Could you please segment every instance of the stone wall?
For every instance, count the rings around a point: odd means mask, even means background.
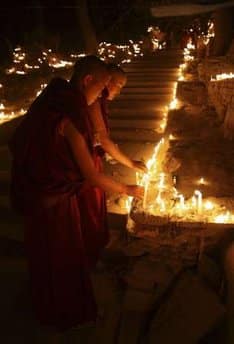
[[[200,62],[198,66],[198,70],[199,78],[206,84],[208,92],[209,98],[215,107],[220,119],[223,123],[224,136],[228,138],[234,138],[234,79],[226,79],[218,81],[211,81],[211,77],[215,77],[217,74],[228,73],[234,73],[234,39],[226,55],[218,57],[212,58],[206,58]]]

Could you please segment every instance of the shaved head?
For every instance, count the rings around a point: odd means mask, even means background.
[[[72,76],[70,81],[72,84],[76,84],[84,79],[86,75],[91,75],[98,79],[104,78],[108,76],[110,73],[108,70],[106,63],[105,63],[96,56],[94,55],[89,55],[80,59],[75,63]]]

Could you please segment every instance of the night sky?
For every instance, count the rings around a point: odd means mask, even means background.
[[[20,44],[30,45],[40,40],[41,36],[50,43],[56,45],[59,41],[59,46],[70,49],[72,47],[82,50],[82,39],[79,24],[76,15],[77,5],[81,2],[77,0],[48,1],[44,0],[20,1],[15,5],[11,0],[0,4],[0,51],[4,50],[4,46],[8,41],[13,46]],[[154,19],[150,17],[144,9],[144,5],[137,10],[135,5],[139,1],[129,0],[87,0],[90,16],[99,41],[104,39],[115,42],[123,42],[128,39],[138,39],[140,35],[144,33],[148,25],[152,25]],[[225,2],[218,0],[199,0],[190,2],[196,2],[202,4],[207,4]],[[146,0],[140,3],[145,3],[150,2]]]
[[[79,36],[79,28],[76,16],[76,4],[79,4],[79,0],[75,1],[20,1],[15,5],[12,0],[0,5],[0,36],[2,40],[4,36],[13,43],[21,42],[25,37],[31,36],[36,32],[41,29],[45,32],[51,35],[58,35],[66,39],[70,36],[71,40]],[[134,1],[130,0],[118,0],[114,1],[108,0],[87,0],[89,8],[89,12],[97,35],[101,37],[106,31],[111,30],[112,26],[122,16],[128,13]]]

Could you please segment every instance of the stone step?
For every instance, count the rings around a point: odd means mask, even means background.
[[[146,94],[172,94],[172,93],[174,89],[174,82],[173,84],[170,88],[166,83],[162,88],[160,85],[156,87],[128,87],[128,85],[123,88],[120,95],[124,95],[133,94],[137,95]]]
[[[178,73],[173,74],[171,73],[163,74],[165,73],[155,75],[149,74],[146,75],[142,73],[138,74],[128,75],[128,84],[129,82],[129,81],[140,80],[155,80],[159,82],[161,80],[165,82],[170,81],[177,81],[178,79]]]
[[[132,108],[122,108],[121,110],[117,107],[113,107],[110,112],[109,118],[117,118],[115,117],[124,118],[128,117],[130,118],[134,117],[147,118],[155,117],[160,118],[164,115],[165,111],[165,108],[164,110],[156,109],[146,111],[146,109],[144,108],[136,108],[138,109]]]
[[[159,69],[163,69],[161,70],[168,69],[168,73],[170,69],[179,69],[179,66],[185,62],[182,60],[179,61],[164,61],[160,62],[156,61],[154,63],[150,64],[147,65],[147,64],[142,65],[142,64],[129,65],[124,67],[122,65],[121,67],[128,75],[128,71],[132,71],[133,72],[138,70],[142,70],[143,71],[153,69],[151,70]],[[127,69],[128,68],[130,69]]]
[[[156,89],[158,88],[163,90],[169,88],[169,89],[173,89],[176,85],[177,80],[175,81],[159,80],[155,80],[152,84],[152,82],[148,84],[148,82],[145,82],[143,87],[137,83],[133,84],[135,83],[131,82],[131,85],[128,81],[125,87],[124,87],[122,91],[123,93],[125,89],[142,89],[146,92],[150,91],[156,88]]]
[[[111,137],[115,143],[123,142],[127,142],[125,143],[131,142],[135,142],[133,143],[140,142],[155,142],[159,139],[160,135],[157,131],[151,128],[150,129],[128,128],[115,127],[111,129]]]
[[[161,120],[158,118],[144,119],[146,118],[127,118],[121,117],[123,118],[111,118],[109,121],[110,126],[111,130],[115,127],[122,128],[130,128],[155,129],[159,128],[159,127]]]
[[[124,109],[116,108],[111,114],[109,118],[115,120],[113,119],[119,118],[123,118],[127,117],[132,119],[137,118],[149,118],[152,116],[158,119],[161,119],[167,112],[167,107],[165,106],[157,106],[157,107],[145,109]]]
[[[164,53],[159,53],[152,56],[144,56],[140,58],[135,59],[131,61],[131,64],[139,63],[143,63],[146,64],[147,62],[150,63],[154,61],[167,60],[171,60],[182,59],[183,57],[183,53],[173,54],[168,54],[168,52]]]
[[[121,93],[116,100],[116,103],[121,100],[138,100],[146,100],[159,101],[157,100],[163,101],[167,103],[168,101],[169,103],[172,98],[172,92],[166,94],[164,93],[159,94],[156,92],[154,93],[149,93],[151,94],[145,93],[140,93],[136,94],[132,93],[125,94]]]
[[[177,81],[179,77],[179,74],[177,73],[173,73],[175,74],[170,73],[164,74],[165,73],[158,74],[160,73],[155,74],[151,73],[145,74],[147,73],[141,73],[139,74],[131,74],[133,75],[128,74],[127,77],[127,82],[128,84],[131,79],[131,81],[136,80],[153,80],[156,82],[164,81],[165,83],[169,81]]]
[[[141,78],[133,79],[129,79],[128,82],[128,86],[133,87],[155,87],[159,86],[160,82],[160,79],[156,79],[152,77],[149,79],[144,79],[143,77]],[[171,83],[175,83],[179,80],[177,79],[179,78],[171,76],[173,77],[167,78],[161,78],[162,82],[170,81],[168,83],[168,87],[170,84]]]
[[[155,66],[151,66],[143,65],[139,68],[133,65],[130,65],[124,69],[127,73],[135,73],[156,72],[154,73],[161,72],[175,72],[179,69],[177,65],[173,67],[169,67],[165,66],[166,67],[162,66],[160,69],[157,65]]]
[[[183,58],[182,56],[175,56],[177,57],[169,56],[171,57],[163,56],[150,60],[146,61],[146,60],[141,61],[139,60],[135,60],[128,64],[127,63],[122,65],[123,68],[126,68],[130,66],[135,67],[135,66],[139,66],[139,67],[143,65],[145,67],[149,66],[153,66],[157,68],[159,66],[163,66],[164,68],[170,66],[178,67],[180,63],[182,63],[184,59]]]
[[[127,77],[129,77],[137,75],[141,75],[145,76],[152,75],[171,75],[176,75],[179,73],[179,69],[177,68],[172,68],[168,70],[169,69],[156,69],[154,68],[145,70],[143,69],[137,69],[139,68],[130,71],[127,71]]]
[[[161,106],[165,106],[167,105],[167,101],[163,97],[160,99],[151,100],[145,99],[126,99],[122,98],[110,105],[110,109],[123,108],[128,108],[132,110],[137,109],[145,109],[145,111],[147,111],[146,109],[153,109],[156,107]]]
[[[149,63],[136,62],[131,64],[128,64],[124,66],[122,65],[121,67],[125,70],[137,70],[152,69],[150,68],[155,69],[172,69],[176,68],[178,69],[180,64],[181,64],[185,61],[182,59],[175,59],[177,60],[171,59],[169,60],[165,58],[164,58],[160,60],[155,60]]]
[[[134,115],[133,112],[125,111],[124,113],[115,111],[109,116],[109,120],[146,120],[144,121],[155,119],[162,119],[164,115],[164,112],[162,111],[152,111],[146,112],[144,111],[136,113],[134,117]]]

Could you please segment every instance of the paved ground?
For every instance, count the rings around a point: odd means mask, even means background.
[[[120,97],[111,104],[111,117],[110,122],[112,135],[115,142],[119,144],[132,158],[139,159],[143,158],[147,160],[150,156],[155,145],[161,137],[154,129],[158,129],[160,119],[172,97],[174,85],[177,79],[178,67],[182,60],[181,52],[176,50],[158,52],[157,54],[137,60],[124,67],[128,76],[128,82]],[[1,281],[0,290],[0,339],[3,344],[24,343],[44,343],[44,335],[34,320],[31,308],[30,299],[27,285],[28,281],[28,276],[22,241],[23,235],[22,226],[20,220],[9,208],[8,195],[9,181],[10,158],[6,145],[1,145],[0,150],[0,224],[1,228],[0,237],[0,277]],[[97,329],[85,328],[75,334],[73,343],[112,343],[114,330],[121,312],[118,291],[118,283],[113,279],[113,275],[101,269],[94,276],[100,310],[106,315],[100,318],[100,323]],[[135,183],[135,174],[126,168],[115,165],[108,166],[108,172],[114,174],[116,178],[131,183]],[[110,216],[110,225],[116,229],[113,233],[113,240],[120,235],[114,218]],[[122,344],[129,340],[125,336],[126,331],[123,327],[118,342]],[[117,266],[124,266],[126,257],[121,257],[116,254]],[[112,267],[116,264],[112,253]],[[140,324],[138,318],[135,324]],[[134,344],[134,339],[130,342]],[[134,316],[132,320],[134,325]]]

